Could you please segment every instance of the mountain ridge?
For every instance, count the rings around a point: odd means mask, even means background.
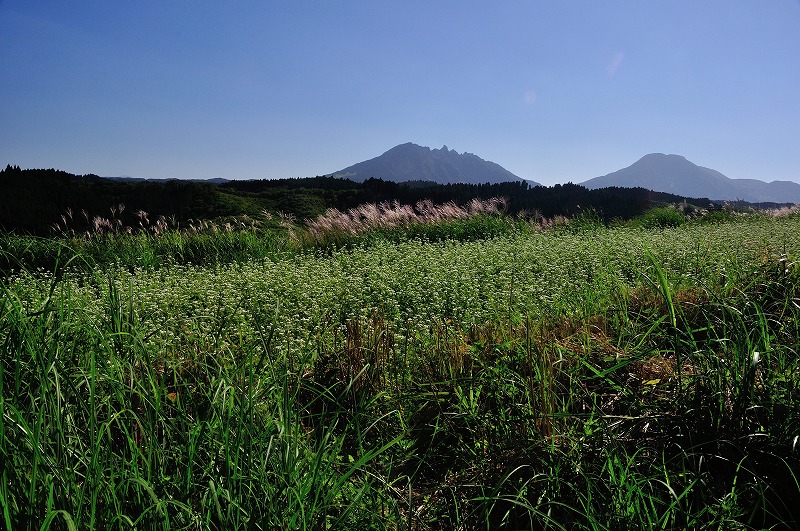
[[[458,183],[477,184],[526,181],[496,163],[485,160],[471,153],[465,152],[460,154],[455,150],[451,150],[445,145],[440,149],[433,149],[409,142],[393,147],[379,156],[347,167],[331,174],[333,177],[347,178],[357,182],[362,182],[372,177],[395,182],[428,181],[440,184],[454,184]]]

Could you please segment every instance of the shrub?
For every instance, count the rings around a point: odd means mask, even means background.
[[[672,206],[666,206],[653,208],[647,211],[638,217],[631,220],[630,225],[636,227],[640,227],[648,229],[653,229],[675,227],[682,225],[686,220],[684,213]]]

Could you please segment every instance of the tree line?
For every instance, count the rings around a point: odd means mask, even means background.
[[[523,181],[494,184],[438,184],[427,182],[398,183],[372,178],[362,183],[326,176],[289,179],[232,181],[219,183],[179,180],[125,180],[105,178],[93,174],[77,175],[54,169],[22,169],[8,164],[0,173],[0,231],[42,235],[52,234],[54,226],[68,211],[74,224],[89,223],[94,216],[108,217],[111,213],[125,225],[136,226],[138,212],[145,212],[153,219],[162,215],[178,222],[243,215],[257,217],[266,212],[288,214],[299,220],[313,218],[329,208],[344,210],[366,203],[393,202],[410,205],[427,198],[437,203],[455,202],[462,205],[474,198],[507,197],[510,215],[573,216],[592,209],[604,221],[632,219],[657,204],[687,202],[705,208],[711,203],[708,199],[693,199],[636,188],[609,188],[593,190],[571,183],[549,187],[540,186],[532,187]],[[118,205],[126,206],[121,212]]]

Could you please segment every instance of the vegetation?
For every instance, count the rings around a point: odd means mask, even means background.
[[[146,213],[153,224],[162,217],[174,226],[188,227],[199,220],[209,221],[244,215],[257,219],[264,211],[276,216],[280,213],[300,221],[313,219],[332,208],[345,212],[369,203],[397,202],[404,205],[414,205],[427,199],[437,204],[454,203],[463,207],[476,198],[484,201],[497,197],[507,197],[507,212],[512,215],[551,218],[560,215],[572,217],[591,208],[606,222],[613,219],[628,220],[640,215],[652,207],[686,201],[695,208],[708,208],[709,199],[691,199],[640,189],[608,188],[594,191],[572,184],[532,188],[523,182],[478,185],[460,184],[441,185],[423,182],[398,184],[373,178],[361,183],[331,177],[217,182],[117,180],[90,175],[78,176],[56,170],[24,170],[9,165],[0,174],[0,231],[50,237],[55,225],[60,229],[66,225],[79,232],[95,229],[96,225],[115,219],[125,226],[139,228],[139,213]]]
[[[4,272],[0,283],[1,521],[6,529],[276,529],[731,529],[796,528],[800,521],[800,273],[794,263],[800,249],[800,218],[791,210],[775,216],[730,214],[672,222],[674,208],[606,228],[599,213],[588,209],[575,218],[505,217],[501,201],[452,205],[373,205],[304,222],[267,216],[182,226],[167,219],[127,231],[122,221],[85,233],[63,226],[60,240],[3,235]]]

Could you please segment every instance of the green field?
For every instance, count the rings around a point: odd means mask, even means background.
[[[143,237],[118,235],[83,243],[5,236],[0,304],[1,483],[2,524],[6,529],[785,529],[800,527],[800,270],[800,218],[752,214],[715,221],[699,219],[672,228],[608,227],[585,218],[547,229],[491,216],[314,243],[284,232],[246,232],[190,238],[177,232]]]

